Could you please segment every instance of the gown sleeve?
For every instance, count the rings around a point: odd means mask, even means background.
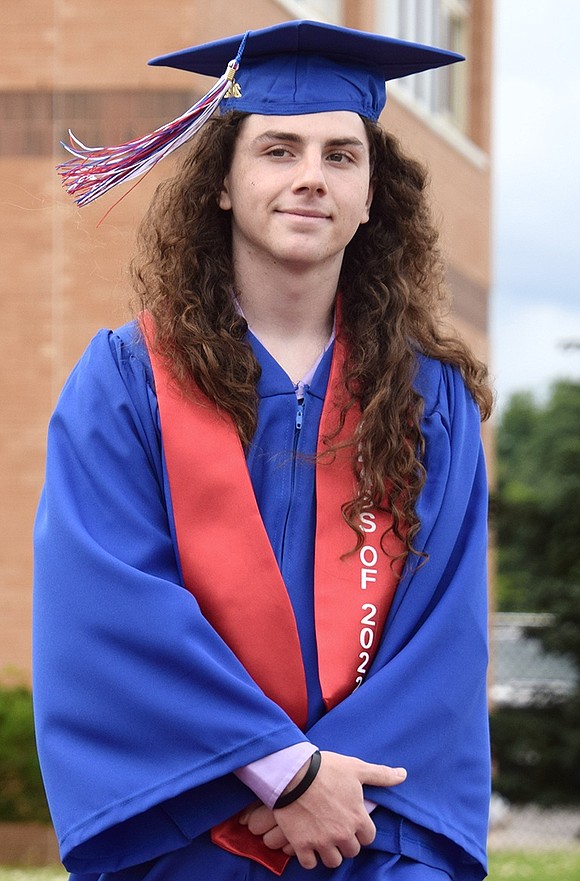
[[[50,425],[46,477],[35,526],[34,651],[34,696],[38,746],[44,780],[63,861],[72,872],[112,872],[174,850],[247,804],[254,796],[231,772],[245,764],[306,739],[285,713],[262,692],[201,613],[193,596],[183,587],[173,541],[154,398],[147,366],[135,354],[135,347],[117,335],[102,331],[94,340],[66,383]]]
[[[487,584],[486,573],[488,493],[477,408],[458,373],[451,367],[425,360],[416,384],[425,397],[426,482],[418,508],[422,526],[416,545],[429,556],[409,566],[395,596],[377,656],[363,685],[310,729],[308,735],[320,748],[355,755],[367,761],[406,767],[409,776],[402,785],[388,789],[368,788],[368,796],[379,805],[372,818],[378,829],[375,847],[399,851],[402,837],[409,835],[402,852],[421,860],[431,845],[441,854],[446,842],[453,843],[454,878],[483,878],[490,788],[488,718],[486,691],[487,643]],[[432,833],[419,842],[418,828]]]

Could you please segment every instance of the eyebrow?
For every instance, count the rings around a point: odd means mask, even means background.
[[[305,142],[305,138],[293,132],[286,132],[269,130],[256,137],[254,143],[258,143],[273,141],[278,141],[301,144]],[[350,146],[365,149],[365,145],[359,138],[352,136],[347,137],[332,138],[324,142],[326,147],[341,147]]]

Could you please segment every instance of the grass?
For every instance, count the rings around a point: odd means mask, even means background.
[[[541,852],[495,852],[490,855],[490,868],[489,881],[580,881],[580,850],[577,851]],[[66,881],[68,875],[63,868],[56,867],[31,868],[27,867],[0,867],[0,881]]]
[[[489,862],[489,881],[578,881],[580,877],[580,850],[576,851],[536,852],[515,851],[511,852],[491,852]]]
[[[0,867],[0,881],[66,881],[68,874],[62,867],[26,867]]]

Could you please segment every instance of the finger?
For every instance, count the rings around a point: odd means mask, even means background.
[[[358,828],[356,833],[356,837],[361,846],[366,846],[371,844],[374,840],[376,836],[376,828],[374,823],[370,817],[370,815],[368,815]]]
[[[344,858],[354,858],[360,853],[361,849],[361,844],[359,840],[355,837],[346,842],[340,844],[339,847],[340,852]]]
[[[407,776],[407,771],[403,768],[392,768],[388,766],[372,764],[360,761],[359,766],[359,770],[358,774],[360,782],[364,784],[387,787],[397,785],[403,782]]]
[[[319,855],[322,862],[326,867],[332,869],[337,868],[343,863],[343,856],[337,847],[329,847],[320,850]]]
[[[238,818],[238,822],[243,825],[247,825],[250,816],[256,809],[262,805],[262,802],[256,800],[246,808],[240,813]]]
[[[307,869],[314,869],[317,865],[317,860],[316,853],[311,849],[305,849],[303,850],[299,850],[296,852],[296,856],[302,868]]]
[[[263,835],[267,832],[275,827],[277,823],[272,812],[263,805],[252,812],[247,823],[249,830],[255,835]]]
[[[288,840],[278,825],[263,835],[263,842],[268,848],[276,850],[283,848],[289,844]]]
[[[295,850],[291,844],[288,844],[282,848],[283,851],[286,855],[291,856],[295,856],[296,854]]]

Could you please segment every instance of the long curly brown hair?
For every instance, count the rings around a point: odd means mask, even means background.
[[[343,379],[348,393],[343,415],[355,404],[362,413],[352,445],[352,460],[358,488],[355,497],[342,503],[343,515],[357,536],[357,549],[363,542],[359,515],[371,505],[392,512],[394,533],[414,552],[413,541],[420,526],[415,508],[425,477],[421,425],[423,401],[414,388],[418,352],[457,366],[485,418],[491,413],[492,399],[486,369],[442,319],[448,301],[442,261],[437,246],[438,234],[431,220],[426,193],[427,175],[421,165],[405,156],[395,138],[366,119],[374,193],[369,222],[360,226],[345,252],[341,276],[342,329],[349,351]],[[163,353],[177,383],[186,391],[192,380],[216,405],[232,417],[244,446],[248,448],[256,428],[258,404],[256,386],[261,370],[249,345],[243,341],[248,326],[235,307],[232,295],[234,283],[231,249],[230,214],[219,208],[218,197],[230,166],[237,134],[245,114],[235,112],[210,119],[186,156],[176,176],[160,185],[139,231],[139,252],[131,265],[140,308],[149,312],[155,324],[155,347]],[[332,451],[332,436],[326,443]]]

